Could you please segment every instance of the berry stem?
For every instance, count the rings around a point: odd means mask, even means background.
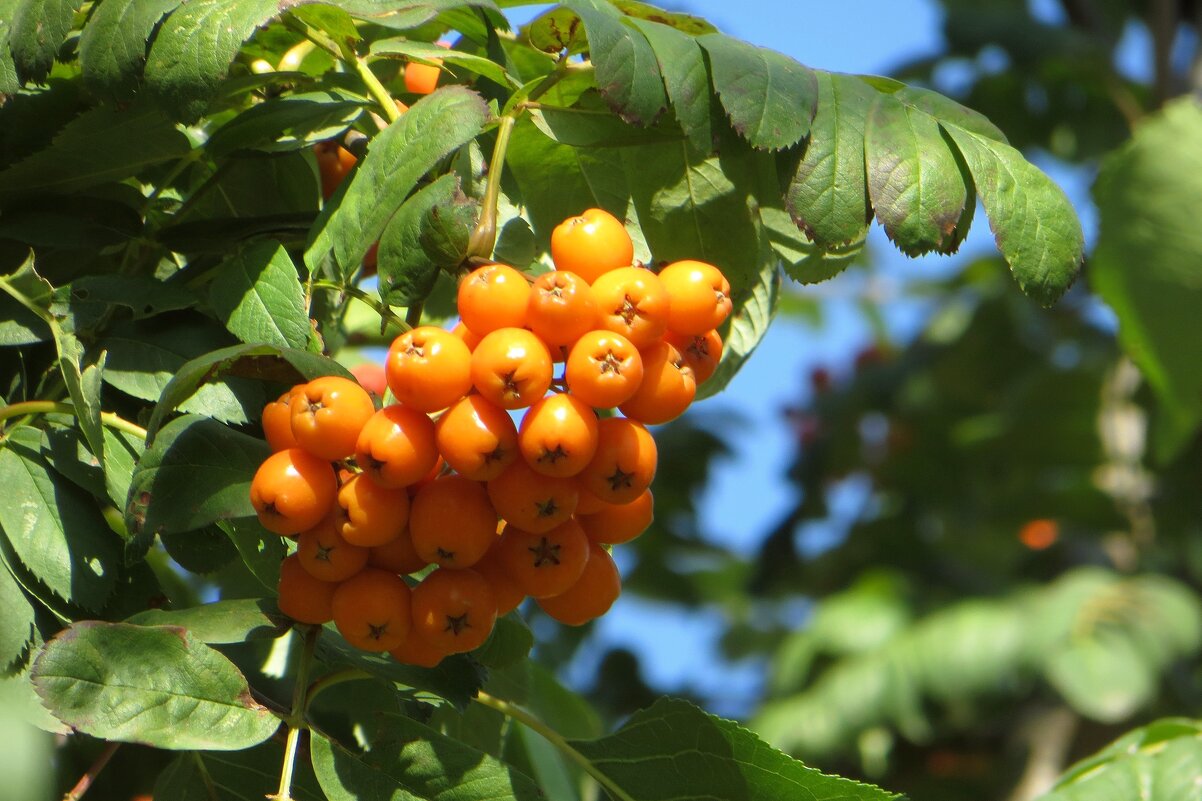
[[[309,673],[312,665],[317,641],[321,631],[321,626],[304,626],[298,628],[304,632],[303,646],[297,670],[291,711],[286,720],[289,729],[287,739],[285,753],[281,769],[280,785],[277,794],[268,797],[278,801],[292,801],[291,790],[297,752],[301,733],[306,729],[305,714],[307,708],[308,684]]]
[[[79,801],[90,788],[99,774],[109,762],[121,744],[120,742],[109,742],[102,752],[70,791],[63,797],[63,801]]]
[[[489,260],[495,245],[497,232],[497,211],[500,189],[500,182],[512,130],[517,120],[516,113],[509,113],[500,118],[497,131],[497,138],[488,167],[488,176],[480,220],[470,236],[466,257]]]
[[[76,416],[78,410],[70,403],[66,402],[34,400],[16,403],[0,407],[0,423],[14,417],[41,414],[64,414]],[[129,434],[144,441],[147,437],[147,430],[111,412],[101,412],[101,422],[109,427]]]
[[[345,668],[325,675],[311,683],[307,691],[306,708],[311,705],[315,697],[325,690],[336,685],[350,681],[358,680],[371,679],[372,675],[358,668]]]
[[[577,750],[561,735],[545,723],[525,710],[513,704],[480,691],[474,699],[483,705],[493,709],[523,724],[541,736],[577,764],[606,790],[616,801],[634,801],[634,799],[611,778],[598,768],[586,757]]]
[[[310,285],[314,289],[323,289],[338,292],[354,298],[369,306],[380,315],[382,322],[386,325],[394,325],[403,332],[410,330],[415,326],[403,320],[387,306],[359,287],[344,285],[331,281],[318,279],[312,281]]]

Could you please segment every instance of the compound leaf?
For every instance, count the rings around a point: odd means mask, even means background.
[[[232,334],[247,344],[267,344],[282,348],[305,349],[312,335],[303,289],[296,269],[286,249],[276,241],[264,240],[255,243],[232,256],[216,270],[210,288],[209,302],[218,317]]]

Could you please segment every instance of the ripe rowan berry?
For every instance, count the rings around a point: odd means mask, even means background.
[[[538,599],[538,604],[548,615],[562,623],[574,626],[582,625],[606,613],[621,592],[621,579],[613,559],[605,549],[596,543],[590,543],[588,558],[579,580],[565,592],[553,597]]]
[[[626,267],[610,271],[596,279],[591,288],[598,305],[600,327],[623,335],[639,349],[646,348],[661,338],[667,329],[670,306],[669,297],[659,278],[648,270],[632,267]]]
[[[463,341],[468,347],[470,351],[474,351],[478,345],[482,337],[477,335],[470,330],[461,320],[452,328],[450,333]]]
[[[457,307],[461,320],[472,333],[480,337],[502,328],[523,328],[526,324],[528,303],[531,295],[531,285],[525,276],[514,268],[501,264],[488,264],[478,268],[463,278],[458,287]]]
[[[719,327],[731,313],[732,305],[730,284],[718,268],[707,263],[693,260],[683,260],[668,265],[659,272],[658,277],[669,297],[668,329],[683,334],[699,335]]]
[[[386,358],[385,368],[389,387],[398,401],[411,408],[424,412],[431,412],[446,408],[471,390],[471,352],[463,340],[448,332],[434,326],[422,326],[405,333],[395,339]]]
[[[485,481],[494,478],[519,456],[518,431],[509,413],[478,395],[469,395],[458,402],[440,416],[435,426],[437,447],[449,466],[461,475],[474,481]]]
[[[654,477],[657,463],[657,450],[654,438],[641,423],[624,418],[616,417],[599,420],[597,453],[579,477],[583,487],[603,502],[620,504],[632,502],[649,487]]]
[[[641,351],[644,367],[644,378],[635,394],[618,408],[629,418],[648,424],[660,424],[674,419],[684,412],[696,396],[696,383],[692,370],[678,350],[666,341],[662,340]]]
[[[266,404],[263,410],[261,418],[262,426],[265,438],[273,452],[298,447],[291,428],[291,413],[289,405],[291,394],[295,387],[280,396],[277,400]]]
[[[498,616],[504,615],[517,608],[526,597],[520,588],[516,585],[507,569],[498,556],[498,550],[501,539],[499,536],[490,549],[480,561],[471,568],[488,581],[496,603]]]
[[[602,501],[585,488],[580,476],[576,477],[578,492],[578,502],[575,514],[578,517],[586,515],[594,514],[611,505]]]
[[[382,398],[388,388],[383,366],[374,362],[365,362],[354,366],[348,369],[359,384],[374,398]]]
[[[383,487],[398,489],[414,484],[430,473],[436,466],[439,456],[436,444],[434,423],[426,414],[400,404],[392,404],[375,413],[363,426],[358,436],[354,453],[357,464],[372,481]]]
[[[367,568],[337,586],[332,601],[334,622],[340,633],[352,645],[366,651],[381,652],[399,647],[408,635],[412,626],[411,607],[411,592],[407,584],[397,574],[372,568]]]
[[[426,576],[413,590],[412,618],[414,631],[434,647],[450,653],[459,653],[474,650],[486,641],[496,622],[496,604],[489,582],[473,570],[452,570],[438,569]]]
[[[346,176],[350,172],[357,162],[357,158],[333,139],[317,143],[314,147],[314,154],[318,165],[323,199],[329,200]]]
[[[512,581],[526,595],[536,598],[550,597],[564,592],[579,579],[589,554],[588,539],[580,525],[572,518],[546,532],[532,533],[507,524],[497,547],[497,557]]]
[[[386,570],[399,574],[410,574],[419,571],[429,563],[418,555],[413,545],[410,533],[407,528],[395,539],[385,544],[368,548],[368,566]]]
[[[624,504],[604,504],[597,512],[586,515],[578,514],[576,518],[585,533],[591,541],[603,544],[619,544],[631,541],[647,530],[654,518],[654,498],[649,488],[631,502]]]
[[[418,634],[416,629],[412,627],[404,642],[399,646],[390,650],[389,654],[397,661],[406,664],[429,668],[437,667],[449,654],[445,651],[430,643]]]
[[[526,324],[548,347],[555,356],[571,348],[586,332],[598,328],[598,306],[589,286],[581,277],[572,272],[554,271],[539,275],[532,285],[526,312]]]
[[[551,255],[557,270],[574,272],[590,284],[607,271],[632,265],[634,257],[633,243],[622,222],[606,211],[594,208],[586,210],[578,216],[569,218],[553,229],[551,237]]]
[[[460,569],[472,566],[482,557],[497,538],[497,514],[483,485],[459,475],[449,474],[440,477],[417,493],[413,500],[409,523],[409,531],[415,551],[425,561],[446,567]]]
[[[315,526],[327,515],[333,506],[337,489],[336,475],[330,463],[298,448],[292,448],[274,453],[261,464],[253,477],[250,490],[251,501],[263,526],[273,532],[283,535],[297,534]]]
[[[553,367],[550,354],[545,344],[529,331],[517,328],[502,328],[485,335],[471,355],[471,381],[481,396],[501,408],[514,409],[529,406],[544,396],[549,388],[553,377]]]
[[[370,549],[348,543],[339,532],[341,516],[330,514],[316,526],[301,533],[298,538],[297,555],[302,566],[311,575],[323,581],[336,583],[348,579],[368,565]]]
[[[516,439],[527,464],[536,472],[546,476],[568,477],[580,473],[595,454],[597,443],[597,417],[592,407],[577,398],[567,394],[557,393],[546,397],[531,406],[524,416]]]
[[[404,489],[393,489],[380,486],[364,474],[359,474],[346,481],[338,491],[337,502],[343,513],[338,531],[347,542],[363,547],[372,547],[385,544],[397,538],[403,532],[408,521],[410,502],[408,494]]]
[[[665,334],[664,340],[676,347],[692,370],[697,384],[702,384],[714,374],[721,359],[724,344],[719,334],[715,329],[700,335],[685,335],[670,331]]]
[[[364,425],[375,412],[375,407],[367,391],[354,381],[336,376],[325,376],[311,381],[294,390],[289,401],[292,431],[299,447],[323,459],[334,461],[349,457],[354,453],[356,441]]]
[[[644,371],[641,354],[625,336],[609,331],[597,330],[585,333],[573,347],[567,358],[565,368],[565,382],[571,394],[590,406],[597,408],[614,408],[632,397],[643,380]]]
[[[578,490],[574,479],[543,476],[535,471],[522,459],[518,459],[507,468],[499,476],[487,483],[487,493],[494,507],[503,519],[515,526],[534,533],[545,532],[564,522],[574,513],[578,498]]]
[[[426,95],[431,93],[437,88],[437,84],[441,74],[442,59],[431,59],[432,63],[428,64],[416,62],[407,63],[404,70],[404,81],[407,91],[416,94]],[[446,47],[446,43],[438,42],[440,46]]]
[[[299,558],[295,553],[281,561],[277,604],[281,612],[300,623],[323,624],[333,619],[332,599],[338,584],[322,581],[312,576],[300,563]]]

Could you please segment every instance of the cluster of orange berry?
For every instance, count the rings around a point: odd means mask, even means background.
[[[551,242],[556,269],[532,280],[507,265],[487,264],[462,279],[457,300],[461,321],[453,331],[423,325],[394,339],[383,370],[394,402],[378,410],[367,391],[351,380],[327,376],[297,386],[264,409],[262,425],[273,451],[252,481],[251,499],[265,528],[298,539],[297,551],[283,564],[279,589],[280,610],[303,623],[334,622],[347,641],[367,651],[388,651],[402,662],[433,666],[448,654],[473,650],[487,639],[497,619],[531,596],[550,616],[569,625],[580,625],[606,612],[620,592],[620,575],[606,547],[636,538],[652,521],[657,445],[645,426],[679,416],[695,397],[696,383],[712,374],[722,350],[718,327],[730,312],[729,285],[716,267],[692,260],[670,264],[658,273],[632,266],[633,246],[621,223],[603,211],[592,210],[557,227]],[[425,573],[412,589],[402,575]],[[510,413],[524,408],[519,425]],[[559,378],[553,364],[565,362]]]

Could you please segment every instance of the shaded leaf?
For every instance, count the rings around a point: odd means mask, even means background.
[[[142,72],[146,60],[147,42],[164,16],[181,4],[181,0],[106,0],[96,7],[80,35],[79,59],[84,82],[90,92],[102,97],[125,100],[131,98],[140,85]]]
[[[713,149],[714,139],[711,121],[711,99],[709,75],[704,55],[696,39],[658,21],[634,19],[633,23],[646,37],[656,57],[675,116],[693,147],[706,153]]]
[[[761,268],[758,281],[743,288],[733,299],[733,310],[723,337],[723,350],[721,359],[715,373],[705,382],[698,387],[697,398],[702,399],[714,395],[727,385],[762,340],[775,315],[780,293],[781,275],[776,256],[764,242],[761,246]]]
[[[214,132],[204,146],[216,158],[241,150],[276,152],[301,149],[343,134],[363,112],[367,100],[338,90],[322,90],[271,98],[246,109]]]
[[[4,564],[0,563],[0,608],[5,612],[0,617],[0,672],[6,672],[25,652],[33,636],[34,616],[34,608],[15,578]]]
[[[477,201],[456,191],[449,199],[441,199],[423,212],[418,243],[434,265],[452,273],[466,258],[471,237],[480,215],[480,207]]]
[[[125,622],[143,626],[173,626],[185,628],[199,641],[210,644],[238,643],[258,639],[276,639],[290,626],[290,620],[279,611],[272,602],[264,599],[223,600],[178,610],[150,609],[131,616]]]
[[[458,191],[458,183],[454,175],[442,175],[433,182],[414,193],[388,222],[381,237],[377,255],[379,281],[378,288],[381,299],[389,305],[406,306],[423,301],[433,289],[440,268],[423,248],[421,242],[424,221],[428,212],[440,204],[449,203]]]
[[[279,243],[264,241],[251,245],[227,259],[215,272],[210,288],[209,301],[218,317],[232,334],[248,344],[267,344],[282,348],[305,349],[312,335],[304,293],[296,268],[286,250]]]
[[[280,768],[284,755],[284,746],[272,739],[253,748],[239,751],[204,751],[180,754],[159,774],[154,787],[154,797],[176,801],[214,801],[209,788],[220,788],[219,801],[261,801],[278,787]],[[308,759],[297,759],[291,790],[293,801],[326,801],[317,784]]]
[[[44,82],[48,76],[60,46],[71,29],[75,12],[82,4],[81,0],[25,0],[14,8],[8,43],[20,82]]]
[[[534,644],[533,634],[519,615],[515,612],[498,618],[493,631],[486,642],[473,655],[484,667],[495,668],[505,667],[526,659]]]
[[[599,0],[569,0],[563,4],[576,13],[584,22],[592,62],[595,66],[597,86],[613,110],[629,123],[646,126],[652,124],[667,107],[667,98],[655,54],[645,36],[623,18],[622,14],[610,5]]]
[[[373,55],[399,57],[419,62],[432,64],[438,61],[451,65],[461,67],[465,70],[489,79],[500,86],[516,87],[520,84],[497,63],[485,57],[463,52],[416,40],[394,38],[374,41],[371,45],[369,52]]]

